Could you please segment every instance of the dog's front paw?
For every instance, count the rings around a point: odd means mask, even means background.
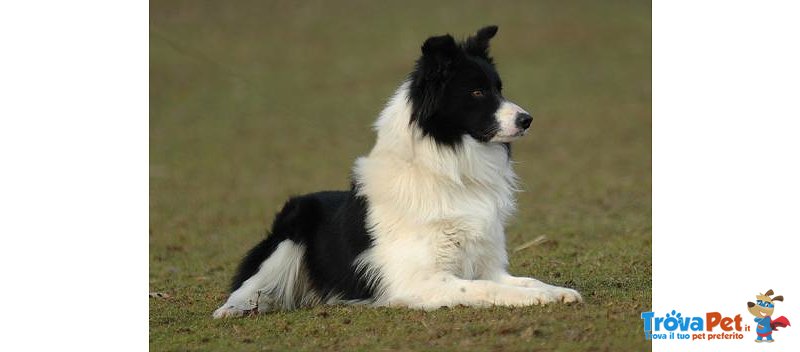
[[[575,290],[567,288],[561,287],[554,287],[551,289],[551,293],[555,298],[555,300],[560,302],[567,303],[578,303],[583,302],[581,295]]]
[[[556,297],[550,290],[546,289],[523,288],[519,288],[510,292],[506,292],[491,299],[492,304],[506,306],[520,306],[543,305],[556,302]]]

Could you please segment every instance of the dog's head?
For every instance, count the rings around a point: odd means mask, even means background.
[[[498,30],[498,26],[489,26],[479,29],[476,34],[459,43],[450,35],[429,37],[422,46],[422,56],[418,59],[415,71],[411,74],[410,97],[413,109],[411,121],[421,128],[424,134],[433,138],[440,144],[457,145],[466,134],[481,142],[494,143],[508,143],[524,135],[530,127],[532,120],[531,114],[506,99],[502,93],[502,83],[489,52],[489,40],[494,37]]]
[[[783,301],[783,296],[777,295],[779,296],[770,297],[775,293],[771,289],[766,292],[767,293],[756,295],[757,301],[756,303],[751,302],[747,302],[748,310],[751,314],[759,318],[773,315],[774,309],[774,301]]]

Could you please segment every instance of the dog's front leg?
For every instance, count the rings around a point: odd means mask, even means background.
[[[485,307],[493,305],[510,306],[524,306],[544,304],[555,302],[562,300],[555,291],[547,288],[522,287],[507,285],[488,280],[467,280],[448,275],[443,275],[427,282],[421,283],[416,287],[410,295],[406,295],[390,300],[389,305],[405,306],[426,309],[436,309],[442,307],[450,307],[459,305]]]
[[[557,300],[565,303],[580,302],[583,300],[581,296],[576,290],[547,284],[537,279],[525,277],[516,277],[511,275],[504,271],[500,271],[491,276],[491,280],[498,283],[512,286],[528,288],[541,289],[551,291],[557,298]]]

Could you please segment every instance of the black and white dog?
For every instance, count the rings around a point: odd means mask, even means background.
[[[269,235],[245,256],[233,281],[231,294],[226,302],[213,313],[216,318],[238,316],[249,313],[292,309],[320,304],[368,304],[430,309],[446,306],[521,306],[560,302],[580,302],[582,297],[575,290],[549,285],[535,279],[511,276],[506,270],[508,259],[505,247],[504,224],[515,208],[516,177],[512,169],[509,143],[525,134],[532,122],[531,114],[503,97],[501,81],[488,53],[489,41],[497,32],[497,26],[488,26],[459,44],[449,35],[430,37],[424,43],[414,70],[389,101],[376,122],[377,141],[369,155],[356,160],[352,188],[348,191],[328,191],[291,198],[277,215]]]

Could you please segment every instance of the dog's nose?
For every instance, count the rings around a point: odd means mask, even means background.
[[[526,113],[518,113],[515,122],[517,127],[524,129],[525,129],[529,128],[532,122],[532,116]]]
[[[752,302],[747,302],[747,306],[750,308],[756,305]]]

